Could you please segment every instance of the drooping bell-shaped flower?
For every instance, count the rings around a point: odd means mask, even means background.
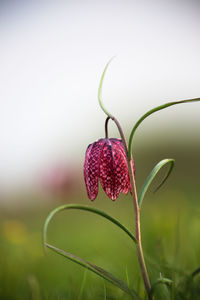
[[[112,138],[104,138],[97,141],[89,145],[86,151],[84,167],[84,177],[88,196],[92,201],[97,197],[98,191],[98,182],[99,180],[105,192],[110,199],[114,200],[118,197],[121,192],[127,194],[131,189],[127,163],[125,150],[122,142],[120,139]],[[133,168],[135,167],[132,160]]]

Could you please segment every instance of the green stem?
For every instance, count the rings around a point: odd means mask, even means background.
[[[122,129],[120,124],[117,119],[113,117],[112,119],[115,123],[118,128],[122,141],[123,142],[126,154],[130,180],[132,192],[133,201],[135,218],[135,231],[137,242],[137,253],[140,267],[142,275],[143,280],[148,297],[149,300],[153,300],[150,291],[151,291],[151,287],[149,278],[144,258],[142,244],[141,238],[140,221],[140,209],[138,204],[138,200],[136,186],[135,178],[133,168],[131,161],[132,157],[131,157],[129,161],[129,154],[127,145],[125,137]]]
[[[140,209],[138,204],[138,200],[136,188],[136,184],[134,175],[133,168],[131,161],[132,157],[131,152],[132,146],[132,140],[131,143],[131,147],[129,148],[128,148],[124,134],[120,124],[117,119],[106,110],[103,104],[101,95],[103,82],[106,71],[112,59],[107,63],[107,64],[105,68],[104,69],[100,82],[98,92],[98,96],[99,104],[102,109],[104,112],[108,117],[106,120],[106,138],[107,136],[107,130],[108,120],[111,119],[113,120],[118,128],[123,144],[125,149],[128,167],[132,192],[133,202],[134,206],[135,222],[135,226],[136,238],[138,242],[137,246],[137,250],[138,258],[143,279],[145,287],[148,297],[149,300],[152,300],[151,293],[150,295],[151,287],[147,270],[145,263],[142,246],[141,240],[140,219]],[[132,137],[134,133],[135,132],[133,132]]]
[[[105,137],[107,140],[108,136],[108,123],[110,119],[110,117],[107,117],[105,123]]]
[[[152,300],[152,297],[150,293],[151,289],[151,286],[144,258],[142,244],[141,238],[140,219],[140,209],[138,204],[138,200],[136,187],[136,183],[134,174],[133,167],[131,163],[131,160],[127,160],[128,162],[129,173],[131,186],[132,192],[133,201],[135,217],[135,235],[138,242],[137,247],[138,258],[144,283],[145,287],[148,297],[149,300]]]

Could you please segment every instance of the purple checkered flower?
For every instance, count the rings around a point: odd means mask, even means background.
[[[84,167],[84,177],[88,196],[91,200],[95,200],[97,196],[98,192],[98,183],[99,179],[104,190],[108,197],[112,200],[116,200],[121,192],[127,194],[131,189],[129,176],[127,163],[125,150],[122,142],[120,139],[110,138],[104,138],[97,141],[89,145],[86,151]],[[134,164],[132,160],[134,172],[135,171]]]

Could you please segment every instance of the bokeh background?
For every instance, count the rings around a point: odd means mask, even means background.
[[[90,204],[103,209],[133,229],[133,210],[130,196],[121,196],[114,204],[101,191],[93,204],[88,202],[83,179],[83,167],[85,151],[88,144],[104,136],[105,115],[98,106],[97,93],[100,78],[105,65],[111,57],[115,56],[106,74],[103,89],[103,100],[106,107],[121,123],[127,137],[138,118],[148,110],[165,102],[200,97],[200,58],[199,16],[200,6],[199,1],[117,1],[29,1],[0,1],[0,210],[0,299],[104,299],[106,291],[109,299],[129,299],[124,294],[70,262],[48,252],[48,256],[44,257],[41,245],[41,234],[44,221],[49,212],[58,205],[66,203]],[[178,281],[182,274],[188,274],[199,266],[200,252],[199,238],[200,230],[199,176],[200,162],[200,104],[193,103],[172,107],[151,116],[137,129],[133,148],[138,190],[155,164],[163,158],[175,158],[176,166],[168,182],[157,194],[149,193],[143,207],[142,218],[144,247],[152,280],[158,277],[160,271],[169,276],[173,265],[174,278]],[[55,245],[79,255],[112,271],[126,281],[128,275],[132,285],[142,293],[142,287],[134,247],[115,227],[86,213],[68,212],[56,217],[49,228],[49,240]],[[115,138],[119,136],[114,124],[109,124],[109,135]],[[152,191],[161,180],[164,170],[153,184]]]

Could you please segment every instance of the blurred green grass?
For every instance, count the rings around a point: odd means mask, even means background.
[[[85,191],[65,199],[55,199],[55,202],[44,203],[42,199],[33,203],[13,209],[2,206],[0,210],[0,299],[9,300],[40,299],[130,299],[130,297],[117,288],[112,286],[88,271],[85,272],[83,268],[48,250],[45,257],[42,250],[42,230],[45,219],[52,209],[63,203],[77,203],[90,205],[102,209],[119,220],[133,231],[133,208],[131,196],[120,196],[115,203],[107,198],[100,189],[98,197],[94,202],[89,202]],[[169,155],[160,156],[163,151],[144,149],[142,153],[137,151],[137,165],[142,165],[142,170],[137,170],[138,184],[139,188],[154,165],[162,158],[177,156],[177,165],[171,177],[162,189],[155,194],[149,192],[142,207],[142,238],[147,265],[152,283],[161,275],[173,279],[174,284],[169,290],[160,286],[156,288],[156,299],[200,299],[200,275],[196,275],[192,281],[188,281],[189,275],[200,266],[200,235],[199,170],[198,166],[199,160],[199,147],[193,150],[191,158],[187,160],[186,152],[172,146]],[[69,211],[64,211],[53,219],[49,226],[48,235],[48,242],[64,250],[68,251],[86,259],[108,270],[123,280],[127,282],[127,273],[130,286],[134,288],[144,297],[144,291],[136,255],[135,247],[132,241],[112,224],[100,217],[87,212]],[[156,186],[159,180],[153,184]]]

